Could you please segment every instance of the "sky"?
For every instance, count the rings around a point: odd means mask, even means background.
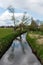
[[[28,16],[30,16],[37,20],[37,19],[41,21],[43,21],[43,0],[0,0],[0,26],[5,25],[13,25],[13,22],[10,20],[12,15],[13,14],[9,13],[9,11],[7,9],[10,5],[15,8],[15,14],[17,18],[19,16],[20,18],[21,14],[22,16],[25,11],[30,15]]]

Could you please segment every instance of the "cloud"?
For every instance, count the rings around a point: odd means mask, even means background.
[[[43,0],[0,0],[0,7],[2,7],[6,8],[10,5],[11,5],[16,8],[21,8],[27,10],[31,10],[40,14],[43,15]]]
[[[0,21],[1,20],[11,19],[12,15],[13,14],[8,12],[10,11],[6,10],[0,17]],[[22,13],[14,13],[14,14],[16,18],[22,16],[24,14]]]
[[[7,11],[6,11],[0,16],[0,20],[11,19],[11,15],[13,14],[11,14]]]
[[[2,26],[9,26],[7,25],[11,26],[9,25],[14,25],[14,21],[11,21],[12,16],[12,12],[11,14],[7,9],[0,17],[0,26],[4,25]],[[19,20],[18,22],[16,21],[16,25],[20,24],[21,22],[21,18],[23,15],[23,13],[14,13],[16,20]],[[27,16],[31,17],[28,13]]]

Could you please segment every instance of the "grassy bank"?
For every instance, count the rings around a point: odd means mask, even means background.
[[[21,31],[16,31],[14,32],[12,28],[5,28],[7,29],[3,28],[0,28],[0,59],[3,55],[8,49],[12,43],[13,40],[18,36],[25,32],[27,31],[25,30],[24,30],[20,32]],[[1,34],[1,32],[2,32],[2,33]]]
[[[39,32],[35,31],[36,32],[31,32],[27,33],[27,34],[26,38],[33,51],[41,62],[42,64],[43,65],[43,32]]]
[[[8,35],[12,33],[13,32],[14,32],[13,28],[0,28],[0,39],[3,38]]]

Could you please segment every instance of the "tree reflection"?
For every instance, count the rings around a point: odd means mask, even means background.
[[[14,54],[15,43],[13,43],[11,49],[11,53],[9,55],[8,59],[11,60],[13,59],[15,55]]]
[[[20,44],[22,48],[23,53],[25,54],[25,49],[23,44],[21,34],[20,36]]]

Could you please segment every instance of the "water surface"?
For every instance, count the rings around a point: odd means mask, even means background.
[[[21,44],[21,42],[15,39],[12,44],[8,51],[5,53],[0,61],[0,65],[41,65],[39,61],[34,54],[33,54],[31,49],[26,40],[26,34],[21,35],[22,37],[22,43],[24,47],[25,54],[23,53],[22,48],[20,42]],[[14,48],[12,53],[12,46]],[[18,38],[19,38],[19,37],[18,36]]]

